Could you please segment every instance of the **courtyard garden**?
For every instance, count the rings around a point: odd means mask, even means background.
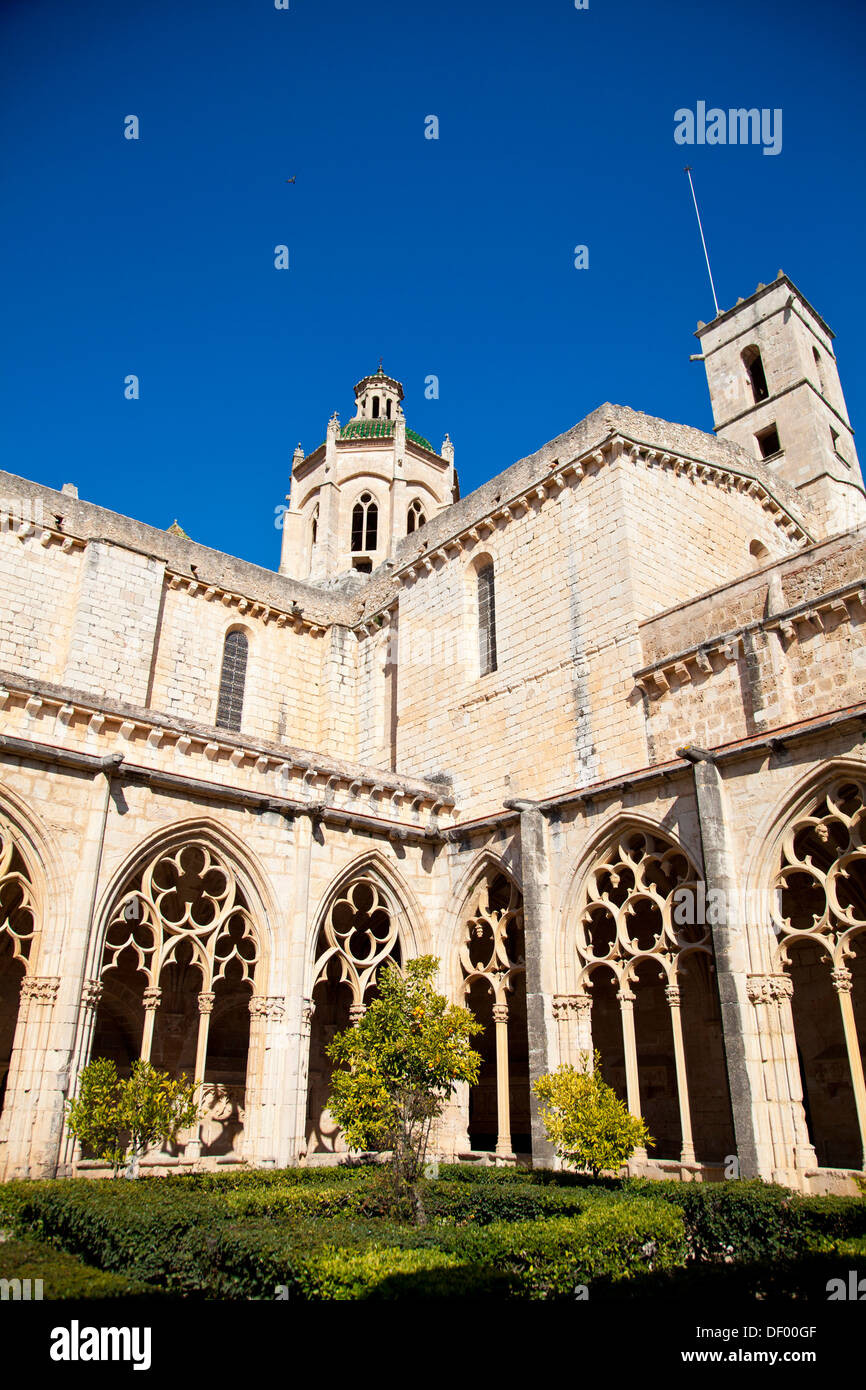
[[[702,1299],[812,1299],[827,1302],[827,1283],[852,1268],[866,1274],[866,1203],[860,1198],[798,1196],[781,1187],[742,1181],[700,1184],[598,1179],[563,1173],[465,1165],[443,1166],[423,1183],[426,1224],[393,1219],[391,1191],[378,1165],[104,1180],[15,1181],[0,1186],[0,1278],[42,1278],[45,1299],[134,1297],[236,1300],[333,1300],[455,1297],[546,1300]]]

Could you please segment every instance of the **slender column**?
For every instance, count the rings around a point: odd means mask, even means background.
[[[508,1005],[504,1003],[493,1004],[493,1017],[495,1025],[496,1041],[497,1121],[497,1132],[496,1154],[501,1155],[512,1155],[512,1143],[510,1127],[510,1104],[508,1042]]]
[[[7,1139],[10,1150],[28,1153],[37,1113],[31,1098],[37,1096],[50,1034],[52,1014],[57,1000],[60,983],[59,978],[25,975],[21,982],[19,1007],[15,1038],[16,1047],[10,1063],[10,1077],[15,1083],[7,1092],[5,1110],[9,1109]],[[26,1038],[26,1047],[18,1040]]]
[[[682,1141],[681,1164],[694,1164],[696,1160],[692,1132],[681,1011],[681,994],[678,986],[669,985],[664,989],[670,1012],[673,1038]]]
[[[781,1182],[790,1181],[792,1162],[795,1170],[806,1171],[817,1166],[817,1157],[806,1127],[801,1078],[796,1054],[795,1035],[791,1010],[793,983],[789,975],[784,973],[748,975],[747,994],[760,1021],[757,1032],[762,1068],[765,1101],[770,1125],[769,1145],[772,1156],[772,1175]]]
[[[365,1014],[367,1009],[367,1004],[363,1003],[354,1003],[350,1006],[349,1013],[350,1024],[354,1027],[358,1025]]]
[[[208,991],[198,993],[199,1021],[197,1039],[196,1057],[193,1080],[202,1082],[201,1099],[204,1104],[205,1094],[204,1084],[210,1019],[216,994]],[[207,1117],[203,1117],[197,1124],[193,1138],[185,1144],[184,1159],[198,1160],[201,1155],[203,1126]]]
[[[852,987],[853,983],[852,972],[845,967],[835,967],[832,972],[833,986],[837,993],[839,1000],[854,1094],[861,1140],[861,1166],[866,1168],[866,1087],[853,1007]]]
[[[151,1058],[156,1011],[159,1007],[162,991],[160,987],[147,987],[143,993],[143,1005],[145,1013],[141,1048],[141,1060],[149,1062]]]
[[[617,996],[620,1006],[626,1069],[627,1101],[629,1111],[636,1118],[641,1118],[638,1065],[633,1011],[635,999],[633,991],[627,985],[619,989]],[[643,1145],[634,1150],[633,1158],[646,1161],[647,1151]]]

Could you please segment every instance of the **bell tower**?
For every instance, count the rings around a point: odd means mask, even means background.
[[[315,583],[351,582],[353,575],[368,574],[393,557],[399,543],[459,497],[453,446],[447,436],[438,454],[429,441],[408,427],[403,412],[403,384],[385,374],[380,360],[377,372],[360,380],[354,388],[355,414],[343,427],[336,412],[328,422],[325,441],[307,456],[299,444],[293,457],[289,507],[282,509],[283,534],[280,573]]]
[[[796,488],[825,536],[866,523],[864,486],[833,347],[834,334],[789,278],[780,271],[775,282],[765,285],[708,324],[699,323],[697,329],[709,387],[716,434],[741,446]]]

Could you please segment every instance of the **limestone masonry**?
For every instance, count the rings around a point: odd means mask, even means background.
[[[295,451],[278,574],[161,531],[7,472],[0,480],[0,1178],[102,1171],[78,1153],[63,1116],[85,1062],[106,1055],[126,1070],[137,1057],[204,1079],[205,1119],[175,1146],[150,1154],[144,1168],[334,1162],[345,1147],[328,1110],[328,1041],[365,1012],[384,961],[437,955],[441,988],[482,1020],[480,1082],[457,1092],[436,1134],[437,1153],[480,1161],[554,1163],[530,1091],[531,1079],[597,1048],[605,1077],[648,1125],[656,1144],[632,1158],[631,1171],[693,1178],[760,1175],[806,1191],[851,1190],[866,1149],[866,757],[866,498],[828,326],[783,273],[697,332],[710,390],[714,435],[608,404],[462,499],[450,439],[437,448],[406,424],[401,383],[380,370],[357,383],[353,419],[331,418],[319,448]]]

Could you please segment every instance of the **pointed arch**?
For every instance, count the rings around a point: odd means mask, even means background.
[[[705,891],[700,853],[692,853],[680,834],[644,816],[620,811],[598,830],[584,850],[565,898],[559,942],[566,952],[559,974],[569,988],[555,1003],[562,1061],[573,1061],[576,1053],[600,1052],[603,1073],[634,1115],[645,1118],[657,1144],[657,1158],[688,1164],[721,1161],[732,1140],[731,1115],[720,1008],[714,977],[713,926],[719,906]]]

